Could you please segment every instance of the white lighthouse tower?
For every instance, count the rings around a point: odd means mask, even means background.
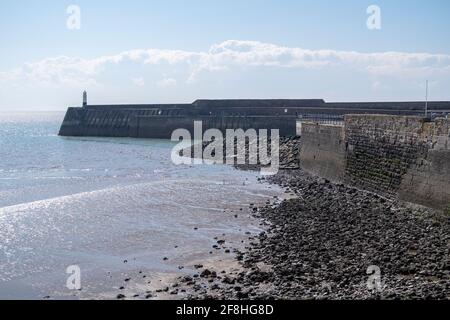
[[[83,91],[83,107],[86,107],[87,105],[87,92],[85,91]]]

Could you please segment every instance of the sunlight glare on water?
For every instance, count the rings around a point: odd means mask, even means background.
[[[125,272],[129,269],[140,268],[157,272],[176,272],[179,264],[192,260],[209,251],[214,237],[224,233],[229,235],[260,231],[257,223],[243,214],[238,219],[230,212],[254,203],[265,202],[268,198],[281,193],[279,189],[256,182],[257,173],[240,171],[226,166],[175,166],[169,161],[173,142],[162,140],[140,140],[124,138],[69,138],[56,136],[63,113],[40,113],[36,114],[0,114],[0,297],[9,298],[25,297],[38,298],[48,294],[65,297],[73,295],[65,287],[67,265],[79,265],[84,275],[86,295],[108,291],[113,284],[106,274]],[[133,264],[124,265],[124,259],[133,259]],[[166,256],[172,257],[168,263],[161,259]]]

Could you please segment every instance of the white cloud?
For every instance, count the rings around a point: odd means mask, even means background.
[[[157,82],[157,85],[162,88],[173,87],[171,86],[176,86],[177,82],[175,79],[171,78],[164,78],[166,79],[162,79]]]
[[[445,75],[450,75],[450,55],[444,54],[392,52],[368,53],[349,51],[323,50],[311,50],[300,48],[279,46],[274,44],[251,41],[228,40],[221,43],[212,45],[208,51],[195,52],[191,51],[154,49],[141,49],[126,51],[117,54],[89,59],[61,56],[25,64],[18,68],[0,73],[0,83],[10,83],[15,82],[34,86],[77,85],[95,84],[99,82],[98,77],[109,67],[126,62],[132,62],[142,65],[142,68],[157,65],[165,65],[174,68],[179,65],[187,66],[189,71],[186,80],[192,81],[198,78],[202,72],[216,72],[220,70],[233,70],[243,68],[269,67],[274,68],[322,69],[338,67],[344,68],[350,71],[357,71],[375,76],[400,77],[406,78]],[[174,79],[163,79],[157,84],[164,86],[177,84]],[[132,81],[137,85],[143,81]]]

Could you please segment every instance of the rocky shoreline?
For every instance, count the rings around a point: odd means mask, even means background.
[[[178,278],[173,284],[157,291],[171,293],[174,299],[445,299],[450,299],[450,272],[449,255],[450,232],[448,216],[430,209],[402,202],[307,174],[297,167],[296,170],[284,170],[269,179],[261,178],[261,183],[273,183],[284,187],[287,194],[296,195],[275,205],[269,202],[263,207],[250,206],[251,212],[261,220],[266,230],[257,236],[250,236],[245,250],[233,250],[239,266],[225,270],[215,265],[198,264],[196,273]],[[298,150],[299,139],[287,139],[280,148],[281,162],[292,163],[289,150],[292,146]],[[218,237],[214,246],[215,250],[231,250],[226,245],[225,240]]]
[[[269,179],[269,183],[277,183],[296,195],[294,199],[287,200],[275,207],[268,205],[261,208],[252,208],[257,216],[267,224],[267,231],[254,238],[250,238],[250,244],[244,252],[237,252],[236,257],[243,270],[223,274],[218,270],[200,269],[198,274],[180,279],[180,284],[185,286],[189,299],[402,299],[450,299],[450,273],[449,254],[450,232],[449,217],[429,209],[408,204],[309,175],[296,168],[297,170],[284,171]],[[299,150],[299,139],[286,138],[282,141],[280,149],[281,163],[292,163],[291,150]],[[380,282],[370,277],[373,268],[380,268]],[[376,285],[368,287],[368,281]]]
[[[185,292],[185,299],[449,299],[450,288],[449,249],[449,225],[448,217],[422,207],[415,207],[376,195],[302,173],[289,171],[280,173],[269,181],[280,184],[296,194],[297,198],[283,201],[279,206],[266,205],[262,208],[254,208],[255,214],[265,222],[268,230],[257,237],[251,237],[245,252],[236,252],[236,258],[242,267],[229,272],[199,265],[197,274],[179,278],[173,287]],[[370,276],[367,272],[370,266],[377,266],[380,271],[381,286],[369,289],[367,285]]]
[[[299,157],[300,149],[300,137],[296,136],[289,137],[279,137],[279,167],[283,170],[293,170],[300,169]],[[245,164],[239,164],[236,158],[229,162],[234,163],[233,166],[241,170],[261,170],[260,158],[249,154],[249,144],[256,144],[259,155],[259,141],[254,140],[250,141],[247,140],[244,146],[240,146],[244,149],[245,155]],[[194,158],[195,154],[193,146],[180,150],[180,156],[186,156]],[[226,157],[227,153],[226,146],[226,140],[223,140],[223,148],[222,152],[223,156],[222,163],[229,163]],[[264,142],[268,145],[268,157],[271,153],[271,141],[270,138]],[[211,157],[215,156],[215,152],[213,150],[212,155],[206,155],[206,160],[212,160]],[[210,142],[203,142],[202,147],[203,152]],[[235,148],[234,152],[238,152],[237,142],[235,139],[234,144]],[[253,162],[254,164],[249,164]]]

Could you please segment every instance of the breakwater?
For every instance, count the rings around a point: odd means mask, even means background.
[[[448,210],[450,204],[450,120],[445,118],[438,118],[432,121],[420,117],[412,116],[370,115],[346,115],[344,125],[331,125],[309,122],[302,123],[302,151],[299,159],[303,169],[317,175],[322,176],[331,180],[345,183],[381,194],[397,197],[403,200],[421,204],[441,210]]]
[[[190,104],[159,104],[137,105],[89,105],[85,99],[82,107],[69,107],[59,132],[60,136],[96,136],[119,137],[152,138],[170,139],[172,133],[175,129],[182,128],[189,129],[193,135],[193,121],[203,121],[203,130],[214,128],[224,131],[228,129],[279,129],[282,136],[292,136],[297,134],[296,122],[304,117],[341,116],[351,113],[368,114],[411,115],[420,115],[424,113],[424,102],[352,102],[328,103],[321,99],[288,99],[242,100],[198,100]],[[450,113],[450,102],[428,102],[429,113]]]

